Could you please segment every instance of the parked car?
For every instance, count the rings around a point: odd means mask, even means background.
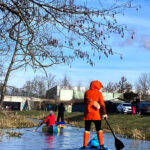
[[[117,107],[117,111],[120,113],[127,113],[125,114],[130,113],[132,112],[131,104],[129,103],[120,103]]]
[[[150,103],[148,102],[140,102],[139,106],[139,110],[141,114],[150,114]]]

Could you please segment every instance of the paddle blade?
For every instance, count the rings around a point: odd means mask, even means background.
[[[32,130],[34,132],[38,131],[36,130],[40,127],[39,125],[36,129]]]
[[[37,128],[31,131],[36,132],[38,128]]]
[[[115,144],[116,150],[120,150],[125,147],[124,146],[124,145],[119,139],[115,138]]]

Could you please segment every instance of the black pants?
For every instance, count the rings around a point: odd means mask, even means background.
[[[61,118],[61,122],[64,122],[64,113],[58,112],[57,121],[58,123]]]
[[[136,114],[140,113],[139,112],[139,104],[137,104],[136,107]]]
[[[95,125],[96,131],[99,132],[97,131],[101,130],[101,120],[85,120],[85,131],[90,131],[92,121]]]

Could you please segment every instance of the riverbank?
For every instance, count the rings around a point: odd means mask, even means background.
[[[37,126],[37,124],[30,121],[26,119],[26,116],[17,115],[16,112],[10,111],[2,111],[4,112],[0,112],[0,127],[1,129],[8,128],[27,128]]]
[[[128,138],[144,140],[150,140],[150,126],[149,119],[150,121],[150,116],[144,116],[134,115],[128,114],[130,115],[118,114],[108,114],[108,120],[114,132],[120,136]],[[80,127],[84,127],[83,114],[84,113],[73,113],[69,115],[66,117],[70,120],[70,124],[74,126]],[[103,119],[102,123],[102,127],[105,133],[106,132],[110,132],[110,131],[105,121]],[[95,131],[95,128],[93,123],[91,129],[93,131]]]
[[[145,140],[150,140],[150,128],[149,124],[150,116],[143,116],[118,114],[113,115],[109,114],[108,116],[108,120],[115,133],[121,136],[129,138]],[[26,119],[27,117],[32,118],[39,119],[43,119],[49,115],[49,112],[45,111],[17,111],[15,112],[1,112],[0,115],[0,128],[26,128],[31,127],[39,125],[37,124],[32,122]],[[79,112],[74,112],[72,113],[65,113],[65,121],[73,126],[84,128],[83,113]],[[102,123],[102,125],[104,132],[110,132],[109,128],[108,127],[105,122],[104,120]],[[91,130],[94,131],[95,131],[94,125],[92,124]],[[57,116],[57,113],[54,114]]]

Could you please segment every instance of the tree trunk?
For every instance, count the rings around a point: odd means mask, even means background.
[[[4,83],[2,87],[1,92],[0,105],[0,111],[2,109],[3,105],[4,97],[6,90],[7,83],[10,75],[11,70],[15,61],[16,54],[17,52],[18,42],[16,42],[15,50],[12,58],[11,62],[7,71],[7,73],[5,77]]]

